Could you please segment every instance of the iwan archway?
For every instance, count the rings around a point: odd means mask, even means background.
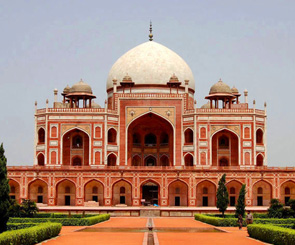
[[[128,165],[143,166],[173,166],[173,149],[174,145],[173,132],[174,134],[173,128],[170,122],[160,116],[153,113],[148,113],[136,119],[129,125],[127,135],[127,143],[128,147],[127,151]]]
[[[89,164],[89,136],[83,131],[77,128],[76,128],[69,131],[63,135],[62,144],[62,165],[79,166],[88,166]]]

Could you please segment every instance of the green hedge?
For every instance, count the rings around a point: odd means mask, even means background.
[[[295,244],[295,231],[291,229],[285,228],[280,227],[268,224],[267,225],[261,224],[252,224],[247,227],[250,237],[260,240],[264,242],[276,245],[288,245]]]
[[[111,215],[107,214],[102,214],[100,215],[94,216],[86,218],[10,218],[8,222],[11,223],[42,223],[49,222],[60,223],[64,226],[87,226],[95,224],[109,219]]]
[[[60,232],[62,225],[57,223],[45,223],[32,227],[23,229],[4,232],[0,235],[0,245],[20,245],[24,244],[28,245],[32,245],[48,239],[57,236]]]
[[[27,228],[38,225],[39,224],[33,223],[7,223],[7,230],[15,230]]]
[[[275,226],[286,228],[294,229],[295,228],[295,224],[272,224]]]
[[[224,218],[214,217],[206,215],[200,214],[195,214],[195,219],[200,221],[206,223],[216,226],[221,226],[225,227],[230,226],[238,226],[237,219],[238,218]],[[253,223],[256,224],[295,224],[295,220],[294,218],[284,219],[278,219],[272,218],[262,219],[256,218]],[[246,221],[244,218],[243,226],[246,226]]]
[[[202,222],[210,224],[216,226],[228,227],[231,226],[238,226],[237,219],[238,218],[223,218],[215,217],[199,214],[195,214],[195,219]],[[244,219],[243,226],[246,226],[246,223]]]
[[[38,213],[34,215],[34,219],[35,218],[82,218],[83,216],[83,214],[71,214],[71,216],[69,217],[69,214],[67,213]],[[95,214],[85,214],[84,217],[91,217],[96,216]]]

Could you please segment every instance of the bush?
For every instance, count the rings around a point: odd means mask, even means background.
[[[268,214],[266,213],[253,213],[253,218],[268,218]]]
[[[234,227],[238,226],[237,219],[238,218],[225,218],[213,217],[205,215],[199,214],[195,214],[195,219],[202,222],[210,224],[215,226],[230,227]],[[246,222],[244,219],[243,224],[243,226],[246,226]]]
[[[103,214],[99,215],[85,218],[10,218],[9,221],[11,223],[42,223],[49,222],[60,223],[64,226],[87,226],[95,224],[109,219],[111,215],[107,214]]]
[[[268,217],[271,218],[282,218],[283,216],[283,204],[277,199],[272,199],[271,202],[270,208],[268,210]]]
[[[280,227],[272,225],[265,225],[251,224],[253,225],[248,225],[248,232],[250,236],[251,237],[262,241],[268,243],[278,245],[284,245],[295,244],[295,231],[291,229],[285,228]]]
[[[0,235],[0,245],[9,245],[11,244],[16,245],[20,245],[24,244],[28,245],[32,245],[48,239],[57,236],[60,232],[62,226],[61,224],[53,223],[43,223],[45,224],[40,224],[36,226],[15,231],[8,231],[1,234]]]
[[[10,230],[15,230],[22,229],[38,225],[39,224],[33,223],[7,223],[7,229]]]
[[[37,213],[32,217],[37,218],[83,218],[83,214],[71,214],[69,217],[69,214],[65,213]],[[96,216],[96,214],[85,214],[84,217],[91,217]]]
[[[224,226],[222,227],[232,226],[234,227],[238,226],[237,219],[238,218],[224,218],[214,217],[206,215],[200,214],[195,214],[195,219],[200,221],[206,223],[216,226]],[[260,218],[256,218],[253,222],[255,224],[295,224],[295,219],[293,218],[285,219],[265,218],[258,219]],[[246,226],[246,223],[244,219],[243,226]]]

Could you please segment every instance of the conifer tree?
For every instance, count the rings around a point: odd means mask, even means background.
[[[6,163],[7,165],[7,160],[4,154],[3,142],[0,147],[0,233],[6,231],[7,229],[7,222],[9,218],[9,208],[10,204],[9,199],[9,194],[10,190],[8,181],[7,176],[7,168]]]
[[[217,207],[222,214],[223,218],[224,217],[224,213],[226,210],[228,206],[229,202],[229,196],[226,185],[225,186],[226,178],[226,174],[224,174],[219,181],[218,185],[217,196]]]
[[[237,217],[241,214],[244,218],[245,212],[245,200],[246,190],[246,186],[247,185],[243,184],[239,193],[238,202],[237,200],[236,209],[235,216]]]

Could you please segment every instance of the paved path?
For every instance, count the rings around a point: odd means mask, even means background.
[[[248,237],[247,229],[243,228],[241,232],[237,227],[219,227],[219,228],[228,232],[221,233],[217,232],[210,233],[206,232],[194,233],[166,233],[158,232],[157,235],[158,241],[160,245],[181,245],[185,244],[220,245],[261,245],[265,243],[263,243]],[[188,227],[192,228],[207,227],[213,227],[213,226],[197,221],[192,218],[154,218],[153,220],[156,227]]]
[[[154,233],[156,244],[165,245],[201,244],[204,245],[210,244],[217,245],[261,245],[261,242],[249,238],[245,227],[241,232],[235,227],[224,227],[223,230],[228,231],[223,233],[215,232],[210,233],[206,232],[190,233],[189,232],[185,233],[160,232]],[[146,245],[147,233],[141,232],[74,232],[86,227],[74,227],[63,227],[59,237],[55,238],[41,244],[44,245],[81,245],[88,244],[111,245]],[[112,217],[110,220],[91,226],[93,228],[145,228],[148,224],[148,218],[116,217]],[[213,227],[213,226],[196,221],[192,218],[153,218],[153,223],[156,228],[164,227],[169,228],[190,228]]]

